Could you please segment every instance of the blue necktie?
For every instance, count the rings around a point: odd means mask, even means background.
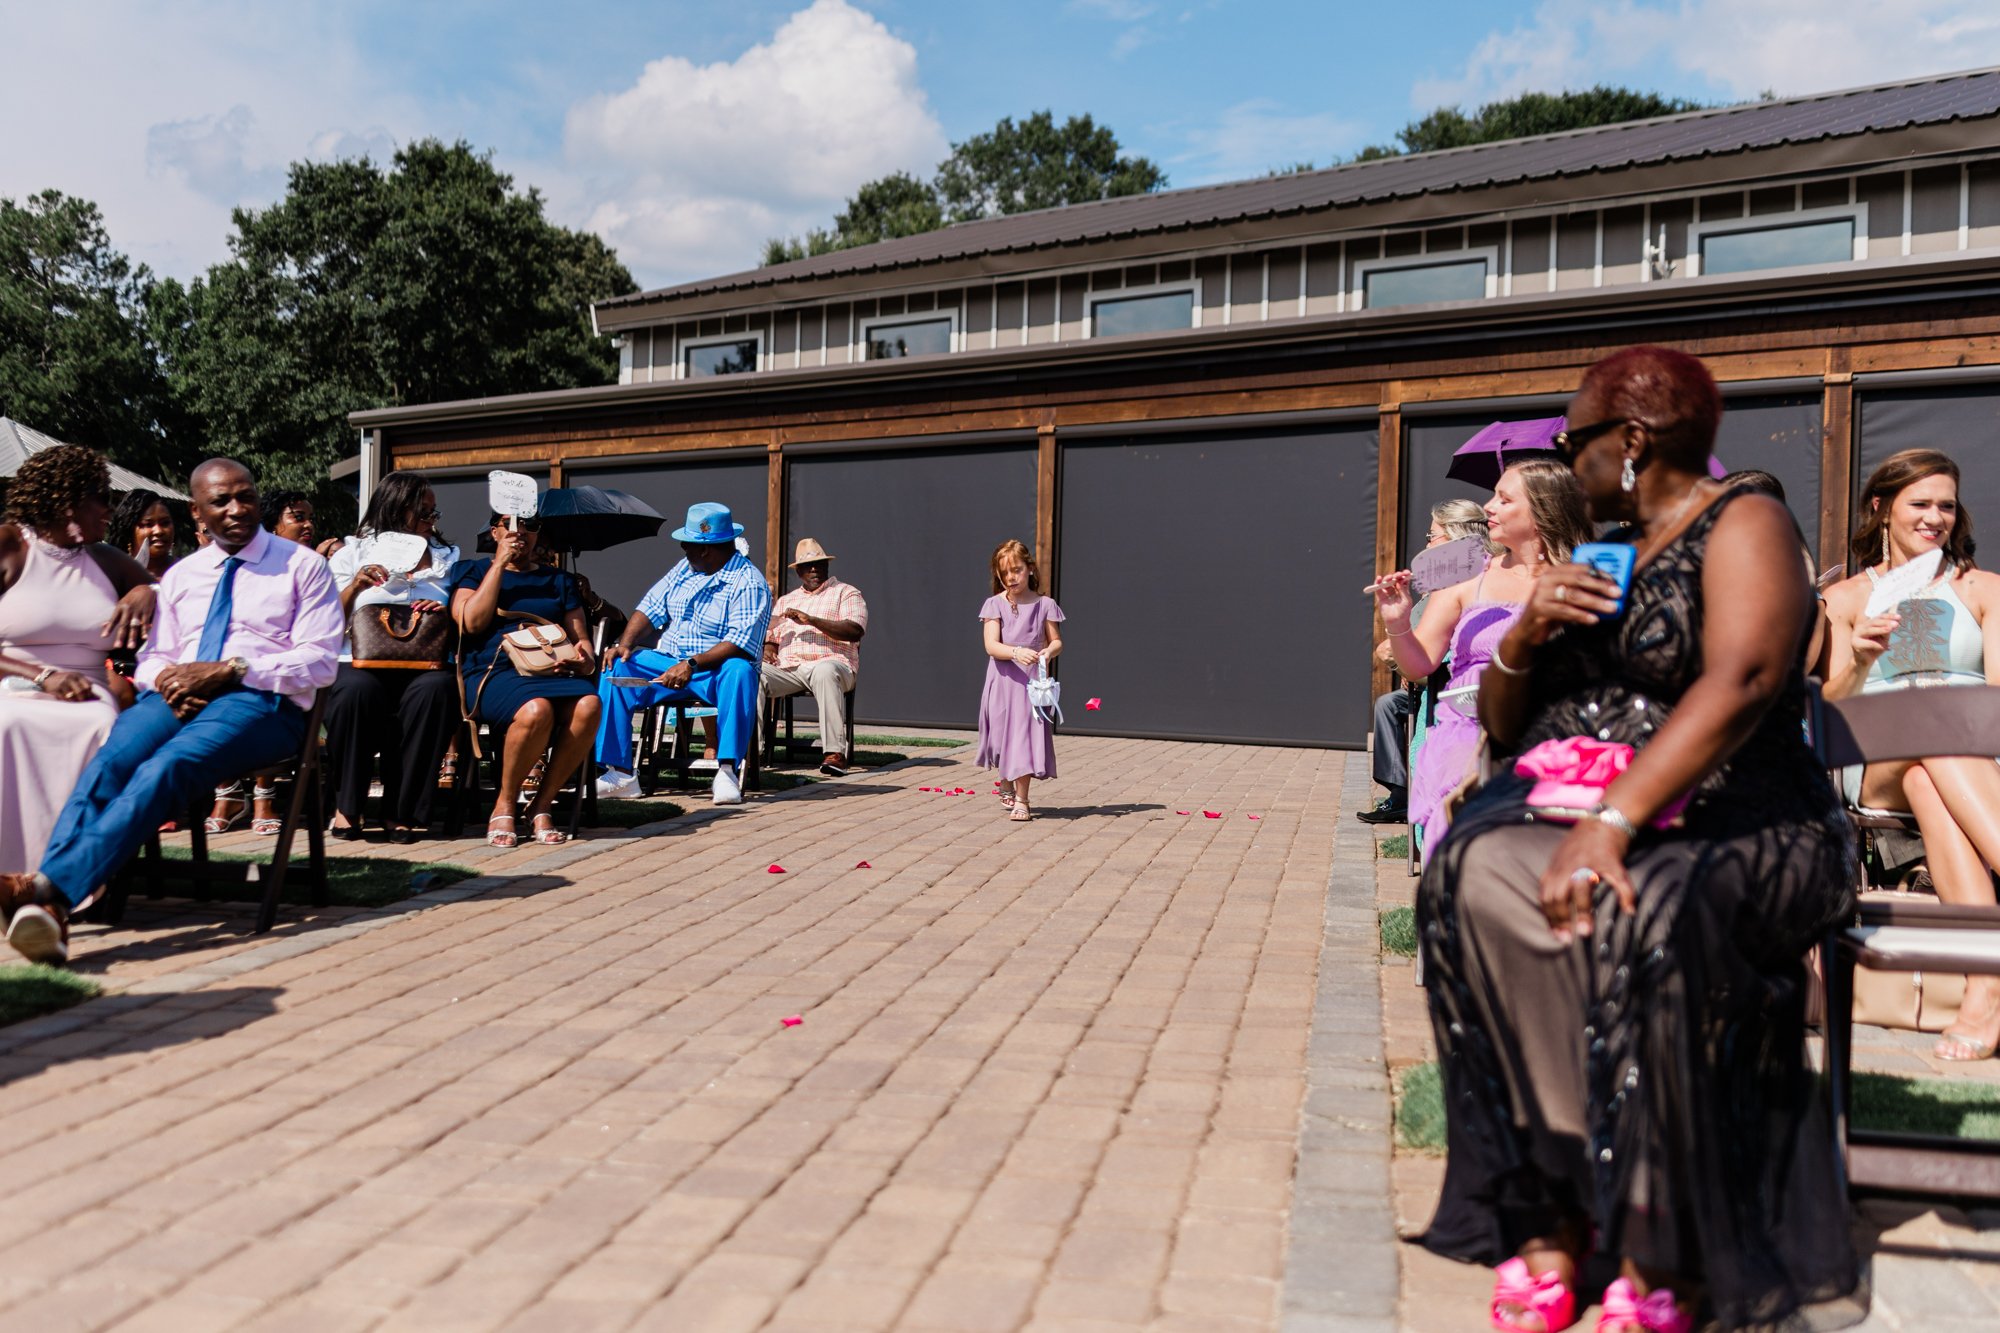
[[[213,595],[203,627],[195,660],[203,662],[220,661],[233,612],[233,581],[243,560],[236,557],[227,557],[224,562],[220,579]]]

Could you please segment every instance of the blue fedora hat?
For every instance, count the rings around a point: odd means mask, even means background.
[[[689,544],[719,544],[732,543],[746,531],[742,525],[733,522],[729,506],[714,502],[703,502],[692,505],[688,510],[685,525],[672,533],[672,539]]]

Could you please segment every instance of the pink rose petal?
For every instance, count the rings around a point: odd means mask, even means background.
[[[1250,820],[1260,820],[1262,816],[1255,814],[1251,814],[1246,817]]]
[[[785,1016],[781,1020],[781,1024],[786,1027],[795,1027],[802,1024],[803,1020],[801,1015]]]
[[[1222,817],[1222,812],[1203,810],[1204,817],[1210,819],[1218,819]]]
[[[1087,700],[1085,705],[1086,711],[1096,711],[1100,710],[1102,706],[1102,702],[1100,698],[1094,697]]]
[[[870,862],[863,860],[857,863],[855,869],[868,869],[872,868]]]
[[[767,867],[767,873],[774,874],[778,874],[789,873],[780,865],[773,863]]]

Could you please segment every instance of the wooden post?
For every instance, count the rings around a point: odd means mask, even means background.
[[[767,458],[767,510],[765,563],[768,579],[775,593],[781,590],[784,582],[779,573],[783,566],[783,559],[787,502],[781,432],[774,434],[769,444]]]
[[[1385,385],[1378,426],[1378,480],[1375,571],[1378,579],[1397,570],[1401,533],[1401,455],[1400,402],[1390,398],[1390,386]],[[1386,665],[1372,659],[1373,642],[1361,646],[1371,652],[1373,693],[1378,696],[1392,687],[1391,669]],[[1381,634],[1379,618],[1371,621]]]
[[[1818,562],[1821,569],[1846,561],[1852,516],[1853,465],[1857,442],[1854,437],[1853,380],[1847,347],[1829,348],[1823,391],[1823,427],[1818,544]]]
[[[1057,586],[1056,520],[1057,508],[1057,450],[1056,429],[1053,421],[1045,421],[1037,430],[1037,468],[1035,558],[1045,592],[1054,597]]]

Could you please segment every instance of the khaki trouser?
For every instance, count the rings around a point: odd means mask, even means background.
[[[855,682],[855,671],[839,658],[828,658],[807,663],[795,669],[782,668],[768,663],[762,666],[764,692],[768,698],[782,698],[809,691],[814,698],[819,715],[822,752],[852,758],[852,739],[849,720],[846,716],[844,694]]]

